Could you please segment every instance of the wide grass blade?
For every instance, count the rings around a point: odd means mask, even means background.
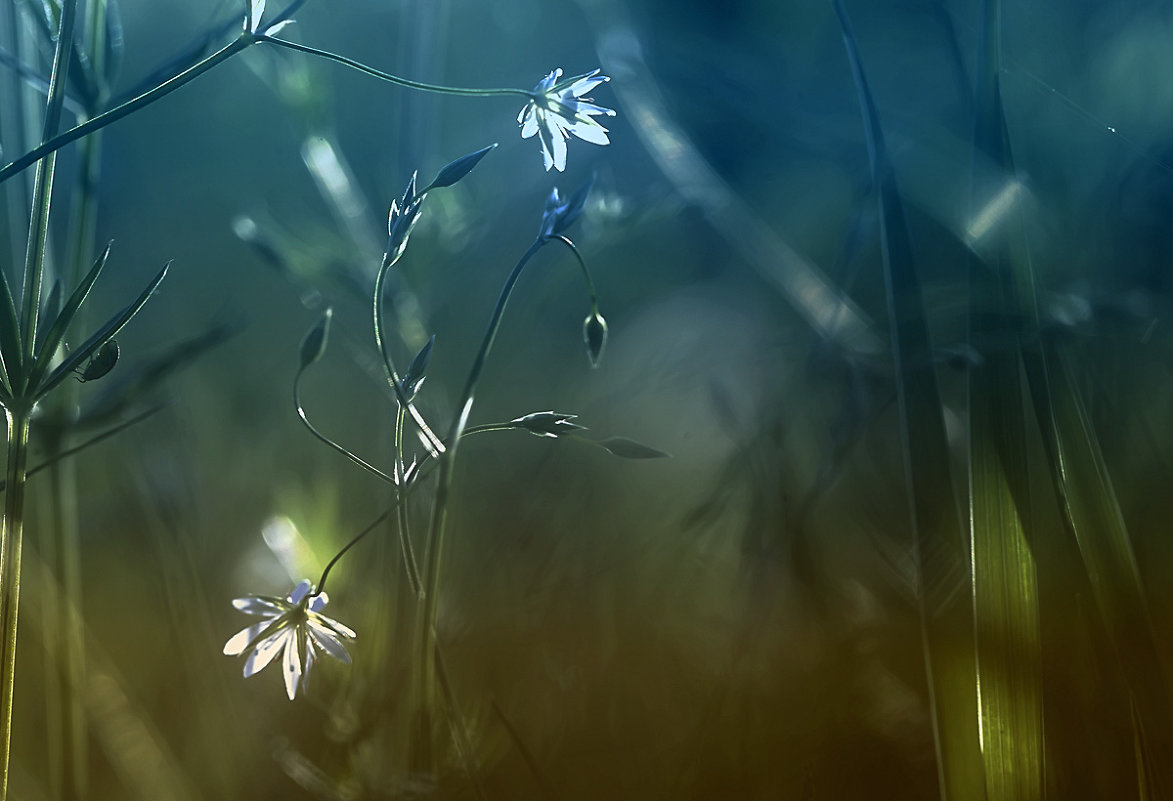
[[[925,357],[932,352],[920,282],[903,206],[874,102],[864,73],[848,15],[841,0],[834,0],[861,108],[875,189],[879,196],[880,231],[887,292],[918,585],[923,652],[937,761],[939,787],[942,800],[986,798],[979,743],[972,610],[967,584],[969,558],[951,476],[949,448],[942,414],[942,406],[932,360]]]
[[[1028,421],[1022,383],[1020,337],[1021,306],[1014,283],[1013,256],[1004,236],[988,264],[970,261],[969,319],[971,347],[990,337],[1017,345],[983,354],[983,364],[969,372],[970,468],[970,524],[975,630],[983,762],[988,797],[1010,801],[1034,801],[1044,796],[1043,676],[1038,581],[1034,555],[1025,525],[1031,523],[1030,473],[1027,448]],[[979,56],[974,125],[975,194],[978,163],[990,159],[1010,180],[1014,174],[1005,137],[998,80],[1000,72],[999,1],[991,0],[984,5],[983,47]],[[973,209],[978,211],[981,200],[975,196]]]
[[[1102,453],[1069,364],[1054,345],[1047,344],[1026,361],[1031,388],[1049,454],[1050,467],[1065,522],[1076,540],[1108,638],[1133,697],[1145,754],[1173,754],[1173,704],[1170,699],[1168,679],[1149,614],[1131,541]],[[1147,789],[1151,799],[1173,799],[1173,774],[1166,768],[1152,771]]]
[[[1018,227],[1008,245],[1001,287],[1017,315],[1024,373],[1044,446],[1056,498],[1064,526],[1077,545],[1103,624],[1103,630],[1132,696],[1145,754],[1173,753],[1173,707],[1166,670],[1162,665],[1162,654],[1151,623],[1130,537],[1094,430],[1087,415],[1073,372],[1055,345],[1047,341],[1041,331],[1038,294],[1025,233]],[[986,109],[977,131],[977,145],[1011,177],[1015,171],[996,79],[999,72],[996,62],[987,64],[978,107]],[[1173,779],[1168,770],[1153,770],[1143,783],[1144,793],[1153,798],[1173,799]],[[993,0],[985,7],[987,31],[996,29],[999,6]],[[1116,720],[1128,720],[1132,714],[1126,709],[1114,710]],[[989,63],[997,55],[986,54]]]

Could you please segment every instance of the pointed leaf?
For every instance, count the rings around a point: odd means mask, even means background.
[[[670,454],[642,444],[636,441],[622,437],[611,437],[595,443],[615,456],[630,459],[641,459],[670,458]]]
[[[6,271],[0,268],[0,377],[3,381],[3,391],[10,399],[13,382],[19,379],[22,373],[21,360],[22,343],[17,313]]]
[[[28,381],[29,386],[36,386],[46,373],[72,322],[85,299],[105,266],[112,247],[111,241],[99,256],[90,270],[72,294],[57,316],[40,344]]]
[[[479,162],[484,156],[497,147],[497,142],[491,145],[457,159],[453,161],[440,170],[436,177],[424,191],[426,192],[434,188],[448,187],[456,183],[468,174]]]
[[[63,361],[36,389],[35,397],[40,398],[62,381],[108,341],[115,337],[120,330],[134,317],[147,301],[165,277],[170,265],[170,261],[152,280],[138,298],[118,313]]]

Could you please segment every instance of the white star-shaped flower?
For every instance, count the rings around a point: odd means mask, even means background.
[[[563,72],[560,68],[551,72],[534,87],[534,96],[518,115],[522,138],[529,138],[537,134],[540,138],[545,167],[564,171],[566,162],[566,142],[569,134],[598,145],[609,145],[608,131],[593,116],[615,116],[614,110],[595,105],[585,94],[600,84],[610,80],[608,76],[599,75],[599,69],[583,75],[561,80]]]
[[[349,665],[350,657],[342,643],[343,638],[352,639],[356,637],[355,631],[337,621],[320,613],[328,602],[326,593],[310,596],[311,584],[308,579],[299,583],[286,598],[266,596],[250,596],[233,600],[233,607],[247,614],[260,616],[264,619],[242,630],[228,640],[223,649],[224,655],[235,656],[248,652],[242,673],[247,678],[262,670],[281,652],[285,686],[290,701],[295,698],[299,686],[304,689],[311,668],[319,650]]]

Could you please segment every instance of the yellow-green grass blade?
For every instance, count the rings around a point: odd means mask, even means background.
[[[923,652],[929,695],[941,800],[986,799],[978,732],[978,706],[971,597],[968,584],[969,556],[951,476],[949,447],[944,426],[940,396],[932,360],[926,357],[931,348],[923,298],[901,197],[843,0],[834,0],[861,108],[875,187],[878,193],[883,257],[907,479],[908,497],[917,572]]]
[[[983,364],[969,373],[970,532],[982,757],[988,797],[1010,801],[1034,801],[1045,796],[1042,654],[1038,581],[1034,555],[1024,522],[1031,521],[1030,474],[1026,445],[1028,425],[1021,378],[1020,347],[985,353]],[[1021,316],[1008,237],[1001,236],[989,263],[970,262],[969,317],[971,345],[994,336],[1000,341],[1020,342]],[[975,165],[984,158],[1001,167],[1008,181],[1015,177],[1007,143],[998,83],[1000,71],[999,0],[984,3],[983,44],[978,61],[974,131]],[[981,199],[975,196],[973,207],[976,215]]]
[[[1033,265],[1018,214],[1012,214],[1014,227],[997,272],[1006,312],[1015,316],[1022,344],[1023,366],[1063,523],[1076,544],[1103,623],[1102,629],[1133,698],[1146,754],[1173,753],[1173,708],[1166,671],[1150,619],[1131,542],[1095,432],[1086,413],[1070,366],[1062,362],[1058,350],[1042,338]],[[975,142],[1011,176],[1015,173],[1006,124],[998,94],[996,52],[998,4],[992,1],[986,5],[987,53],[984,85],[979,86],[979,125]],[[1151,798],[1173,799],[1173,776],[1163,769],[1153,771],[1144,787]],[[1130,712],[1120,708],[1118,717],[1125,718]]]
[[[1027,367],[1033,396],[1049,455],[1050,467],[1065,524],[1076,541],[1108,639],[1133,698],[1145,754],[1173,754],[1173,704],[1170,699],[1168,678],[1154,634],[1133,550],[1127,529],[1095,432],[1078,391],[1071,366],[1053,345],[1047,344],[1032,354],[1028,351]],[[1173,776],[1162,762],[1146,779],[1148,796],[1155,799],[1173,799]]]
[[[971,384],[970,523],[981,746],[987,791],[992,799],[1032,801],[1043,797],[1044,773],[1043,706],[1039,604],[1035,562],[1019,508],[1003,461],[1025,457],[1020,448],[1006,447],[1011,436],[1009,421],[1022,422],[1021,391],[1009,392],[1009,386],[1018,387],[1018,382],[976,376]],[[1018,369],[1017,363],[1007,358],[1007,368]]]

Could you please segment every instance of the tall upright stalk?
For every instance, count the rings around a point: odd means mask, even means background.
[[[8,445],[4,515],[0,528],[2,543],[0,550],[0,620],[3,624],[3,637],[0,641],[0,769],[0,800],[7,798],[11,743],[17,627],[20,585],[19,585],[29,428],[29,415],[26,409],[6,409]]]
[[[55,156],[50,155],[38,162],[34,186],[24,273],[19,347],[10,349],[21,364],[7,366],[15,384],[12,388],[15,398],[6,409],[8,440],[4,516],[0,531],[0,617],[4,627],[0,646],[0,801],[7,799],[12,733],[12,708],[14,692],[21,556],[30,417],[33,404],[27,400],[26,374],[20,365],[31,365],[34,359],[55,164]],[[51,141],[60,123],[76,19],[77,0],[65,0],[62,5],[60,23],[47,99],[42,142]]]
[[[423,580],[423,601],[418,608],[415,657],[416,661],[413,724],[410,764],[413,773],[433,773],[435,761],[433,713],[436,707],[437,680],[436,669],[436,623],[442,558],[449,497],[458,446],[472,408],[475,390],[498,331],[503,314],[519,277],[531,259],[548,240],[539,237],[518,261],[503,286],[457,407],[457,414],[447,438],[447,450],[439,455],[439,471],[431,521],[425,546],[426,564]]]

